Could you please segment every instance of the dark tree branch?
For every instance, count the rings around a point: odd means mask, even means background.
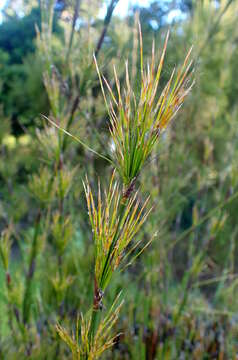
[[[110,23],[112,16],[114,10],[119,1],[120,0],[111,0],[111,2],[107,9],[107,12],[104,19],[104,26],[98,41],[95,51],[95,56],[97,57],[100,51],[107,32],[108,27]],[[75,113],[79,105],[80,99],[81,94],[82,96],[82,88],[84,91],[87,79],[87,76],[84,76],[82,80],[80,88],[78,93],[73,101],[68,123],[66,129],[68,131],[73,121]],[[64,138],[63,145],[63,149],[65,149],[66,143],[66,138]],[[89,67],[89,71],[92,67],[93,65],[93,62],[92,62]],[[88,76],[88,71],[87,74]]]
[[[81,0],[76,0],[75,4],[73,20],[72,22],[72,26],[71,31],[69,44],[67,53],[66,58],[66,63],[67,63],[69,59],[70,53],[72,47],[73,39],[75,31],[75,27],[78,16],[79,11],[80,7]]]
[[[211,27],[206,38],[206,39],[200,49],[198,53],[197,57],[200,57],[201,53],[203,52],[206,47],[208,43],[216,33],[221,20],[224,15],[234,0],[228,0],[226,4],[226,5],[217,18],[217,19]]]
[[[108,7],[106,15],[104,21],[104,26],[101,34],[99,38],[95,52],[95,56],[96,58],[101,48],[110,23],[113,12],[115,8],[119,1],[120,0],[111,0],[111,2],[109,6]]]

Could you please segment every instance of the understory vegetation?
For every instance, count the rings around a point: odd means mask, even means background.
[[[117,13],[121,0],[23,1],[7,1],[0,26],[0,317],[0,359],[12,360],[31,359],[147,359],[195,359],[238,359],[238,308],[237,247],[238,173],[237,161],[238,109],[237,103],[238,81],[238,3],[234,0],[200,0],[152,1],[146,6],[134,6],[125,17]]]

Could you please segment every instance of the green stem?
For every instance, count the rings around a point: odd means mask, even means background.
[[[99,290],[104,291],[105,291],[106,287],[106,283],[109,269],[111,261],[112,261],[112,256],[113,250],[116,245],[120,233],[120,229],[128,201],[129,201],[129,197],[124,197],[126,196],[122,193],[120,201],[119,218],[119,219],[116,231],[113,239],[110,246],[102,272],[101,277],[99,281]],[[100,313],[100,309],[99,308],[95,308],[95,304],[93,307],[90,328],[89,333],[90,345],[95,335],[95,333],[97,324],[98,314]],[[95,288],[94,290],[94,302],[95,300],[95,295],[96,297]],[[98,290],[97,288],[96,291]]]
[[[23,323],[25,324],[28,322],[30,313],[31,301],[31,292],[32,282],[35,271],[36,260],[37,254],[37,242],[39,234],[40,228],[41,211],[39,211],[39,212],[36,219],[34,236],[32,245],[30,257],[30,261],[27,275],[26,282],[25,292],[23,302]]]
[[[230,203],[238,197],[238,191],[236,192],[226,200],[214,208],[209,212],[195,224],[194,224],[189,228],[183,232],[180,236],[176,237],[178,238],[168,246],[168,251],[170,250],[188,235],[200,226],[209,219],[210,219],[212,215]]]

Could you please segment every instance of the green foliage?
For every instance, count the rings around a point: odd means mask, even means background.
[[[162,54],[157,69],[155,69],[155,51],[153,43],[151,65],[144,69],[142,35],[140,29],[140,51],[141,73],[141,82],[139,100],[136,99],[136,95],[131,87],[128,69],[128,64],[126,64],[126,88],[122,89],[125,98],[122,98],[120,87],[120,83],[115,68],[114,69],[115,82],[117,89],[117,100],[105,78],[103,79],[109,90],[111,96],[110,107],[107,101],[105,95],[101,76],[97,67],[101,85],[105,101],[110,117],[110,131],[115,149],[115,166],[119,172],[126,189],[128,192],[139,175],[141,169],[151,152],[156,141],[176,114],[183,103],[184,99],[189,92],[192,86],[186,88],[185,84],[188,80],[187,75],[191,66],[192,62],[187,65],[190,53],[186,57],[183,65],[174,80],[174,71],[162,92],[158,97],[158,89],[168,40],[167,36]]]
[[[39,7],[33,7],[29,13],[22,17],[16,15],[9,17],[8,21],[4,21],[0,26],[0,73],[2,84],[2,90],[0,96],[0,100],[3,105],[4,115],[11,117],[13,128],[16,133],[22,132],[21,126],[34,124],[36,117],[41,113],[48,110],[48,101],[43,84],[42,74],[43,70],[43,65],[36,52],[35,39],[36,41],[36,27],[40,28],[41,17]],[[57,23],[57,15],[54,18],[54,30],[60,37],[61,30]]]

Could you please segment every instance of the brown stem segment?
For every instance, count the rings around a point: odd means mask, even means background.
[[[130,183],[129,185],[124,188],[123,193],[122,201],[123,203],[127,201],[131,196],[135,189],[135,185],[136,183],[137,177],[134,177]]]
[[[89,335],[90,341],[92,344],[95,333],[97,320],[98,311],[101,311],[103,307],[103,303],[102,302],[104,294],[104,292],[99,288],[96,277],[94,277],[94,289],[93,308],[91,322]]]
[[[93,308],[95,311],[100,310],[102,310],[103,306],[102,300],[103,298],[104,293],[103,292],[98,286],[98,284],[95,276],[94,281],[94,295]]]

